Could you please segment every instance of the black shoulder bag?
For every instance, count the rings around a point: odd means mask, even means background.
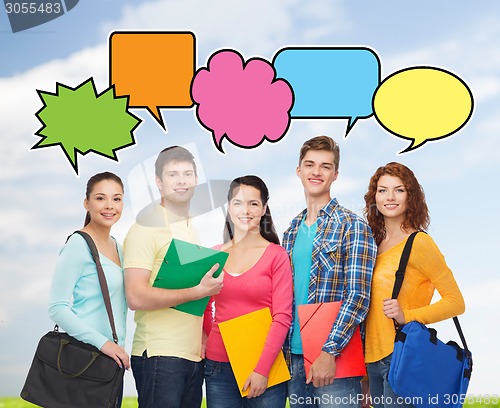
[[[43,336],[39,342],[23,388],[20,395],[25,400],[43,407],[56,408],[81,408],[100,407],[113,408],[118,406],[118,402],[122,392],[124,369],[119,367],[115,361],[92,345],[79,341],[65,333],[59,332],[57,324],[54,329]],[[96,246],[91,237],[87,233],[80,231],[74,231],[85,239],[90,248],[97,270],[102,293],[113,335],[114,343],[118,342],[111,306],[108,288]]]
[[[464,348],[452,341],[445,344],[437,338],[437,333],[435,329],[429,328],[417,321],[411,321],[401,327],[397,327],[393,354],[391,360],[388,380],[394,392],[401,397],[405,397],[405,401],[417,407],[430,408],[449,407],[458,408],[463,406],[472,371],[472,355],[468,348],[457,317],[453,319]],[[392,298],[396,299],[402,286],[404,275],[414,238],[418,232],[414,232],[409,237],[404,248],[396,275]]]

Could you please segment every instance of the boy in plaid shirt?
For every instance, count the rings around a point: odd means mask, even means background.
[[[359,216],[339,205],[336,199],[331,197],[331,185],[337,179],[340,154],[338,145],[329,136],[317,136],[305,142],[301,149],[297,174],[303,184],[307,207],[291,221],[290,227],[284,233],[283,244],[291,259],[294,281],[294,321],[283,347],[290,363],[292,377],[288,386],[288,396],[291,407],[359,407],[361,394],[360,377],[335,379],[336,364],[335,359],[347,344],[356,328],[364,319],[368,311],[372,273],[377,250],[370,228]],[[312,364],[308,379],[305,374],[297,311],[298,304],[343,301],[335,322],[318,358]]]

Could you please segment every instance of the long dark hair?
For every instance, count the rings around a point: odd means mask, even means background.
[[[263,180],[256,176],[252,175],[248,175],[246,176],[238,177],[231,182],[227,196],[228,202],[234,197],[234,190],[238,188],[242,185],[250,186],[256,188],[260,193],[262,204],[266,205],[269,199],[269,192],[267,187]],[[267,205],[265,213],[261,218],[260,223],[260,233],[262,237],[271,242],[279,245],[280,241],[274,226],[269,206]],[[229,213],[226,216],[223,238],[225,243],[232,240],[234,235],[234,224],[231,219]]]
[[[90,199],[90,195],[94,188],[96,184],[104,180],[114,181],[120,185],[123,191],[124,190],[124,186],[122,181],[120,177],[113,173],[109,172],[103,172],[94,175],[88,180],[86,188],[86,199],[88,200]],[[84,223],[84,227],[90,223],[91,219],[90,213],[87,210],[86,217]]]
[[[400,163],[395,162],[391,162],[383,166],[379,167],[371,178],[369,183],[368,190],[364,197],[365,203],[364,214],[372,230],[377,246],[384,239],[386,234],[384,218],[382,214],[377,210],[375,200],[377,189],[377,185],[380,178],[385,175],[397,177],[401,179],[408,194],[406,215],[401,227],[405,229],[413,228],[411,229],[422,231],[426,231],[429,225],[430,221],[429,211],[426,203],[424,191],[414,174],[409,168]]]

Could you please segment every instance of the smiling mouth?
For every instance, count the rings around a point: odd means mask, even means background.
[[[394,209],[398,207],[400,205],[398,204],[388,204],[384,205],[384,207],[390,209]]]
[[[311,182],[313,184],[317,185],[322,183],[324,181],[320,179],[314,179],[310,178],[309,180],[308,178],[309,182]]]
[[[250,217],[238,217],[239,220],[244,222],[248,222],[252,220],[254,218]]]
[[[113,213],[101,213],[101,215],[105,218],[106,218],[110,219],[114,217],[116,215]]]

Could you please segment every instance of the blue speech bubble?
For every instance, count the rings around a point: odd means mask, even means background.
[[[349,120],[345,136],[349,133],[359,118],[365,119],[373,115],[372,100],[375,91],[380,83],[380,61],[376,53],[371,49],[364,47],[287,47],[278,51],[273,58],[273,64],[277,72],[277,77],[287,80],[294,90],[295,103],[291,112],[291,118],[315,119],[324,118],[344,118]]]

